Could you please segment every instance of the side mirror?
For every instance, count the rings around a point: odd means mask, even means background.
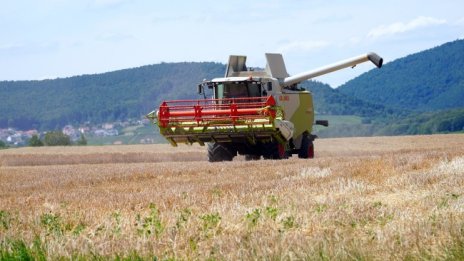
[[[321,125],[327,127],[329,126],[329,124],[328,120],[316,120],[315,124],[317,125]]]
[[[200,84],[197,86],[197,90],[198,94],[202,94],[203,92],[203,86],[204,85]]]

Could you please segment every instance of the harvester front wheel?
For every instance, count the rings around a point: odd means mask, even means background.
[[[314,145],[312,139],[311,141],[307,135],[304,135],[301,142],[301,146],[299,150],[298,157],[303,159],[314,158]]]
[[[211,162],[232,161],[235,154],[230,149],[223,145],[219,143],[208,143],[208,158],[209,162]]]
[[[286,159],[288,158],[288,154],[286,149],[286,145],[275,142],[271,142],[269,143],[265,143],[263,147],[263,158],[266,159]]]

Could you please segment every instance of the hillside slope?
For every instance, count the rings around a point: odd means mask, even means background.
[[[315,81],[306,81],[300,85],[312,92],[316,114],[325,115],[354,115],[374,119],[389,117],[396,117],[399,115],[406,115],[409,111],[401,111],[378,104],[371,103],[342,93],[337,89],[330,88],[330,85]]]
[[[100,74],[79,76],[62,79],[33,81],[0,82],[0,97],[4,97],[0,105],[0,128],[4,127],[53,129],[71,123],[78,123],[86,121],[91,121],[95,123],[122,119],[139,117],[149,112],[164,99],[180,99],[197,97],[195,86],[205,78],[211,78],[223,75],[225,66],[220,63],[164,63],[156,65],[152,65]]]
[[[464,107],[464,40],[456,40],[428,50],[413,54],[386,64],[381,70],[372,70],[350,81],[338,88],[341,93],[367,101],[392,107],[424,111],[431,111],[443,109],[448,109]]]

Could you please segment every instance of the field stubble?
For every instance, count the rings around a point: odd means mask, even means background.
[[[347,259],[464,258],[464,135],[435,135],[428,136],[322,139],[316,141],[316,158],[312,160],[291,159],[279,161],[266,160],[247,162],[240,158],[232,162],[210,164],[206,160],[204,147],[195,146],[181,146],[177,148],[161,145],[95,147],[31,148],[13,149],[0,152],[0,257],[8,257],[22,251],[34,257],[140,257],[149,258],[153,256],[178,259],[322,259],[326,258]]]

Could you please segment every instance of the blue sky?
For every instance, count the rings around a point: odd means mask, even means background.
[[[125,0],[22,0],[18,1],[2,1],[0,11],[0,80],[34,80],[105,72],[163,62],[210,61],[226,63],[229,54],[248,55],[248,66],[265,66],[264,52],[283,52],[289,73],[294,74],[374,50],[383,57],[386,62],[451,41],[464,38],[464,0],[419,1],[413,0],[367,1],[353,0],[349,1],[335,0],[331,1],[315,0],[222,1],[214,0],[181,1]],[[372,68],[372,65],[364,64],[357,67],[317,78],[335,87]]]

